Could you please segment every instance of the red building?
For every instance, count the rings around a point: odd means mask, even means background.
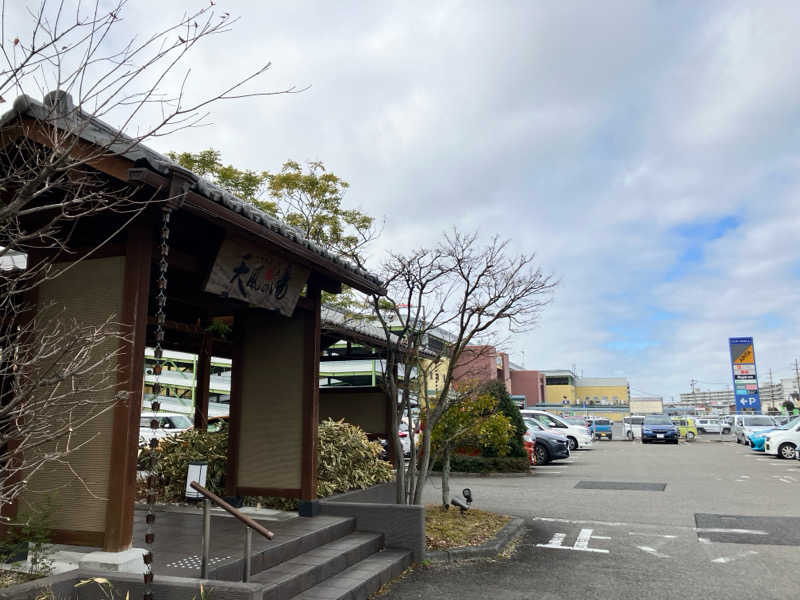
[[[507,353],[497,351],[496,347],[484,345],[485,346],[468,346],[462,353],[454,369],[454,379],[456,386],[461,382],[483,382],[493,380],[502,381],[508,391],[523,408],[532,407],[544,401],[545,393],[545,375],[539,371],[525,370],[511,362]]]

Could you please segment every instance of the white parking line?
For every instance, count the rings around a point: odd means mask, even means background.
[[[670,556],[663,554],[659,552],[655,549],[651,547],[647,546],[637,546],[637,548],[659,558],[670,558]]]
[[[669,539],[675,539],[679,536],[673,535],[655,534],[651,533],[635,532],[629,532],[629,535],[634,536],[655,537]]]
[[[768,535],[768,531],[759,530],[739,529],[717,528],[695,528],[695,531],[699,533],[729,533],[738,534],[761,535]]]
[[[569,550],[583,552],[603,553],[608,554],[610,550],[591,548],[588,547],[589,542],[592,538],[593,529],[581,529],[573,546],[564,546],[563,542],[566,536],[566,533],[555,533],[547,544],[537,544],[537,547],[552,549]]]
[[[729,557],[720,557],[711,561],[711,562],[720,564],[724,564],[732,562],[741,558],[758,554],[758,552],[754,551],[748,551]]]

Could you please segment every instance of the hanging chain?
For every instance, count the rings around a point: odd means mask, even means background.
[[[172,208],[165,206],[162,210],[162,223],[160,239],[160,258],[157,296],[156,323],[155,337],[156,341],[154,351],[155,364],[153,370],[155,381],[152,386],[153,398],[151,408],[154,413],[158,412],[160,408],[159,396],[161,392],[160,376],[163,368],[163,348],[167,295],[169,242],[170,230],[169,226]],[[147,546],[147,552],[142,556],[145,564],[143,600],[153,600],[152,588],[153,578],[152,564],[153,560],[153,553],[152,549],[155,536],[153,529],[155,519],[154,506],[157,500],[158,477],[157,473],[158,465],[158,439],[154,433],[160,426],[158,418],[154,417],[149,424],[154,435],[150,440],[150,467],[147,482],[147,505],[145,542]]]

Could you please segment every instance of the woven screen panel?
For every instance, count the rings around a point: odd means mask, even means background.
[[[118,336],[111,336],[93,349],[88,362],[100,365],[77,378],[77,389],[88,390],[80,395],[82,406],[75,406],[77,396],[67,401],[73,409],[69,420],[80,425],[71,435],[69,448],[78,448],[60,461],[46,463],[45,467],[28,477],[28,484],[23,496],[21,510],[28,504],[40,504],[48,498],[53,508],[50,527],[54,529],[101,532],[105,530],[113,422],[113,410],[117,380],[117,360],[120,344]],[[39,289],[37,330],[49,330],[59,322],[67,324],[74,320],[83,325],[98,326],[111,316],[117,322],[122,309],[125,260],[123,256],[82,261],[57,278],[43,284]],[[53,403],[35,417],[52,428],[64,423],[69,418],[64,404]],[[65,435],[40,450],[45,452],[66,448],[68,440]],[[50,389],[58,394],[62,388]]]
[[[248,313],[244,326],[240,434],[238,457],[237,485],[242,487],[299,488],[301,484],[303,397],[304,336],[306,327],[312,326],[307,312],[298,310],[292,318],[255,310]]]
[[[320,421],[330,418],[337,420],[343,419],[347,422],[358,426],[368,433],[386,433],[386,395],[380,391],[355,393],[350,394],[344,393],[338,388],[335,393],[325,393],[324,388],[320,391],[319,404],[319,413]]]

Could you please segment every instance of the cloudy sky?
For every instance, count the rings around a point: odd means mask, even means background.
[[[431,243],[451,226],[510,237],[517,252],[536,251],[541,265],[562,282],[536,329],[511,341],[512,359],[530,368],[571,368],[587,376],[628,376],[634,395],[678,396],[695,377],[701,390],[731,385],[727,339],[731,336],[755,336],[760,376],[790,377],[800,350],[800,238],[800,68],[800,4],[793,2],[335,2],[257,2],[216,0],[216,8],[242,18],[231,33],[212,40],[191,56],[190,96],[217,89],[268,60],[274,65],[256,88],[311,87],[302,94],[245,100],[213,106],[210,127],[176,134],[154,144],[161,150],[197,151],[210,146],[221,151],[224,160],[244,168],[277,170],[285,159],[320,160],[351,184],[346,202],[386,221],[385,231],[373,254]],[[126,27],[144,33],[195,6],[191,2],[136,0],[124,14]]]

